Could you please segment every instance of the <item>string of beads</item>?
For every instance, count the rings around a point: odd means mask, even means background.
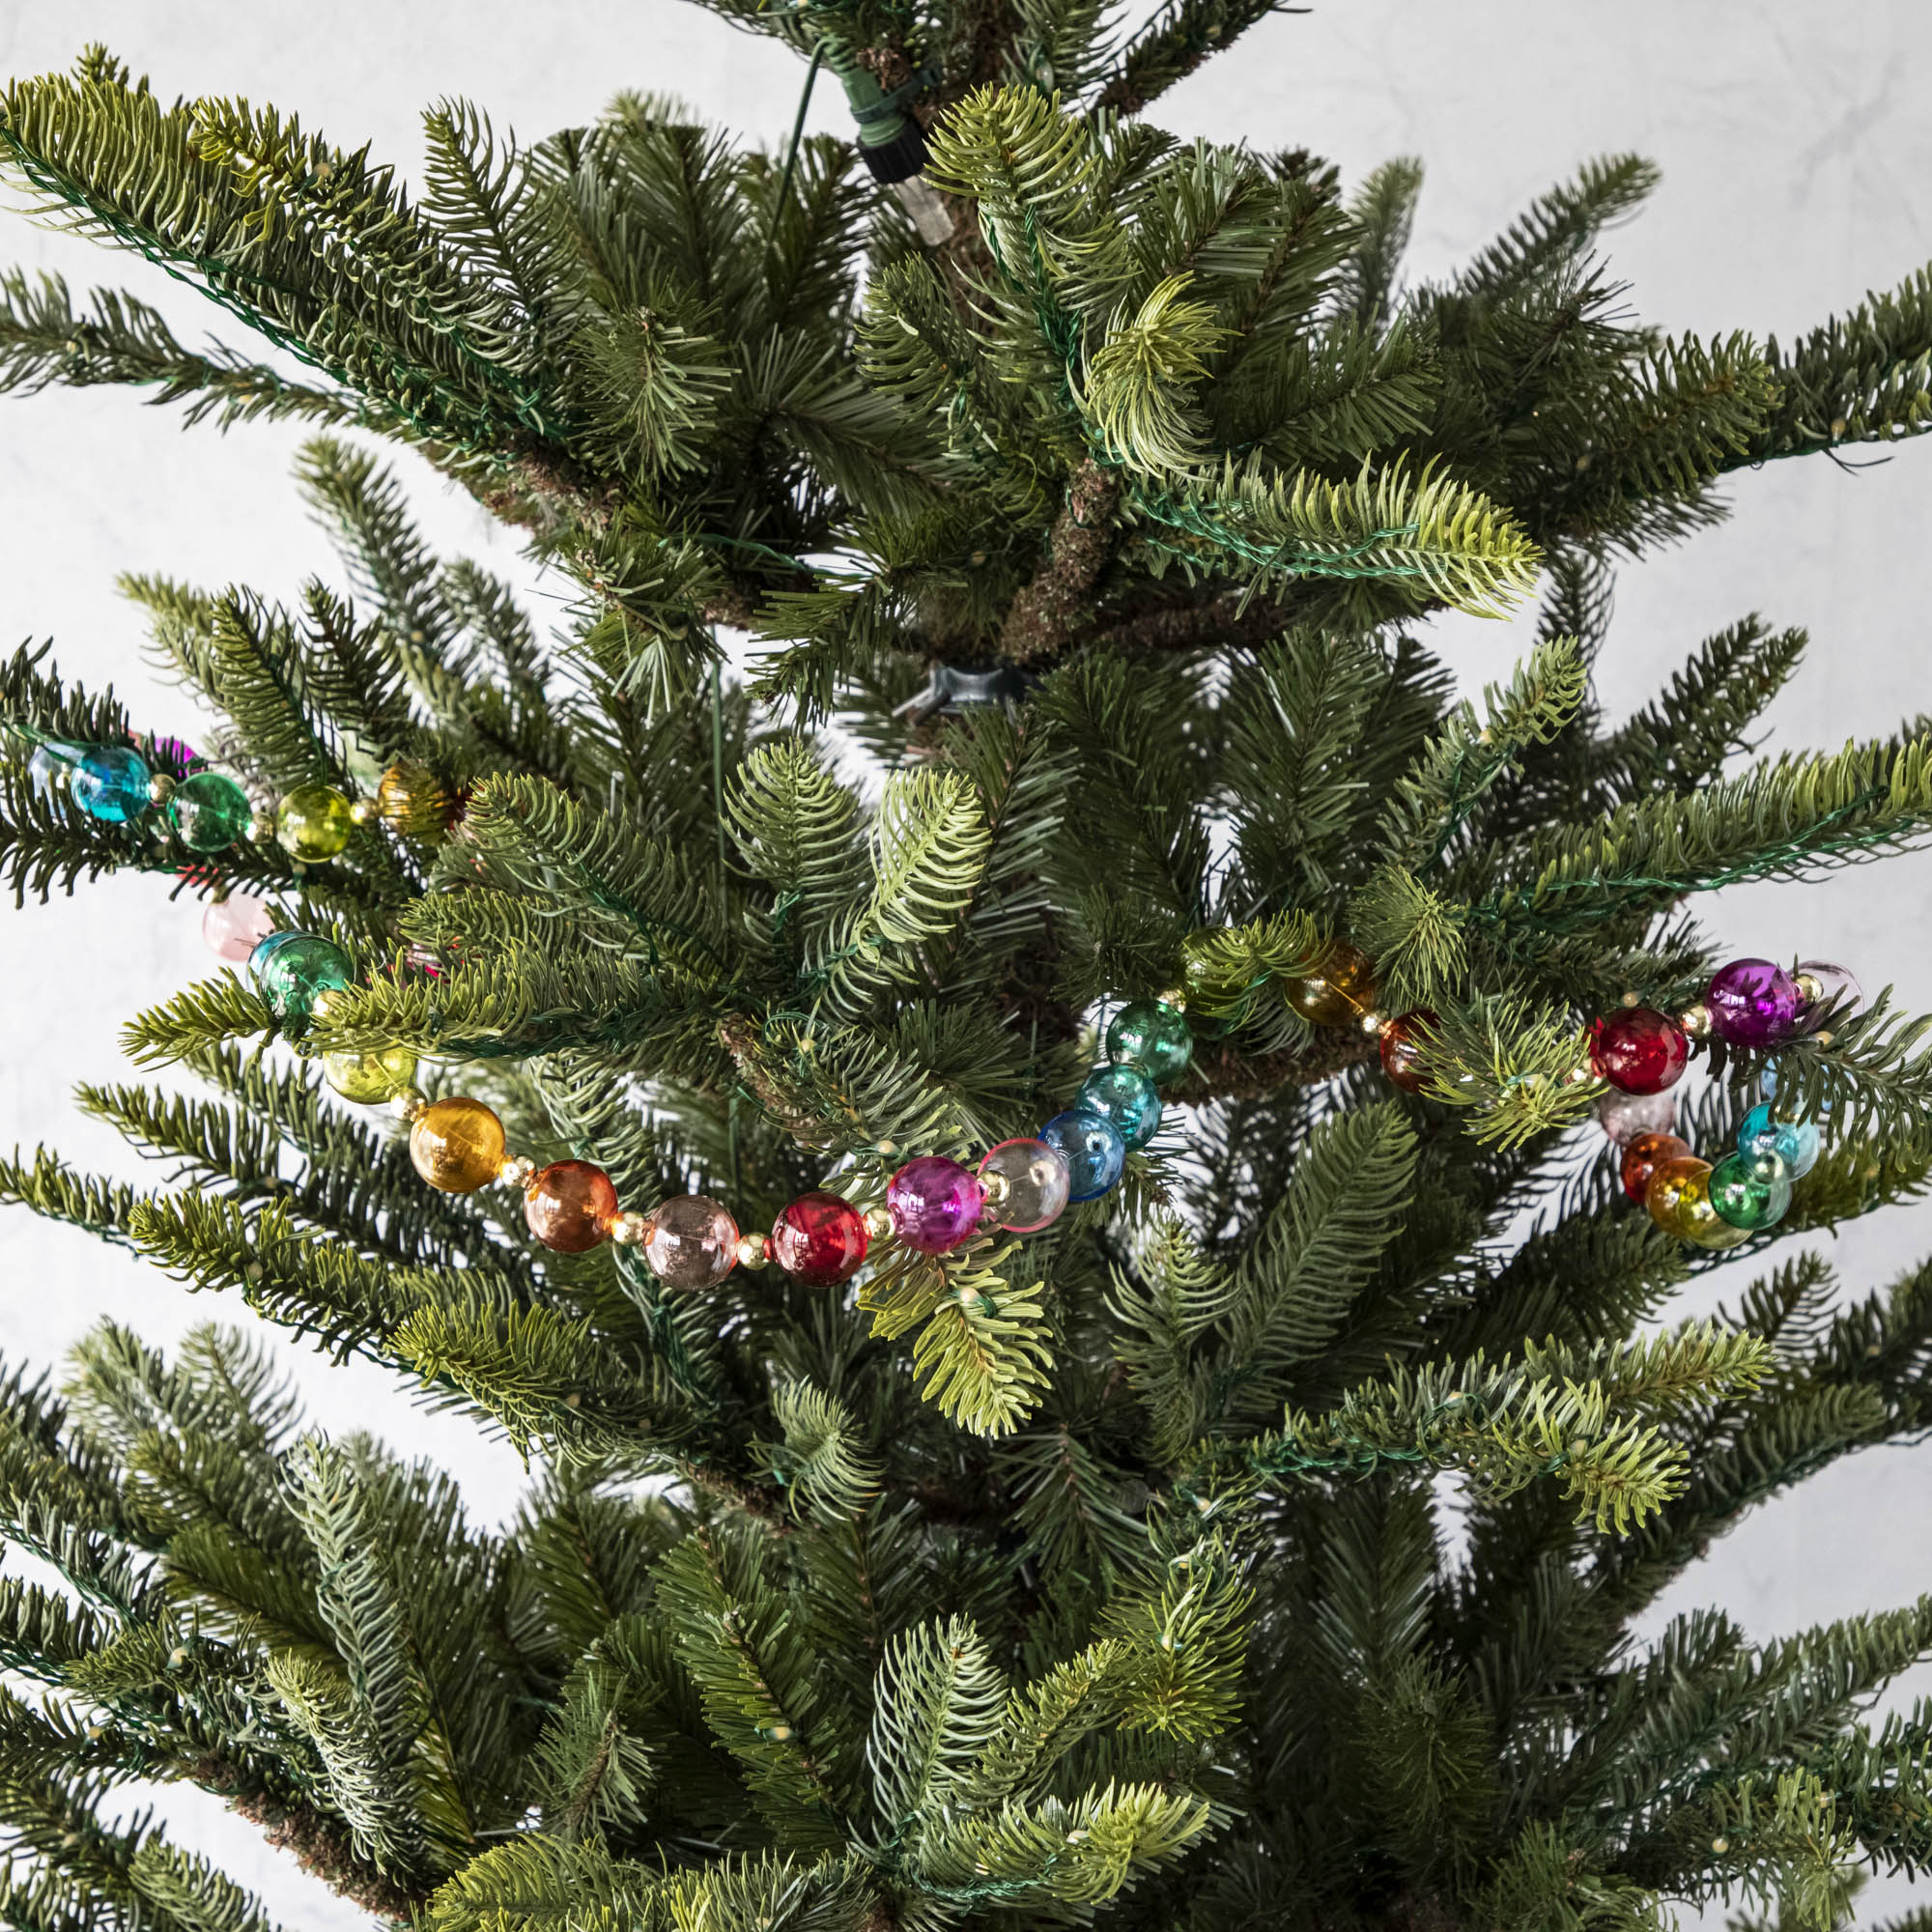
[[[1148,1143],[1162,1120],[1158,1089],[1189,1065],[1194,1048],[1182,992],[1123,1006],[1105,1031],[1107,1061],[1091,1070],[1074,1102],[1031,1136],[1000,1143],[972,1171],[944,1155],[916,1156],[890,1177],[883,1205],[865,1208],[824,1190],[805,1194],[780,1213],[769,1235],[741,1233],[724,1206],[706,1196],[676,1196],[647,1213],[622,1208],[608,1174],[582,1159],[538,1165],[507,1151],[501,1121],[484,1102],[461,1095],[431,1101],[414,1085],[416,1058],[406,1046],[324,1055],[325,1077],[342,1097],[361,1105],[391,1101],[409,1122],[412,1160],[426,1182],[460,1193],[502,1181],[522,1186],[531,1235],[557,1252],[584,1252],[606,1240],[641,1247],[655,1273],[673,1286],[701,1286],[773,1260],[802,1282],[829,1286],[850,1278],[874,1241],[889,1236],[926,1254],[947,1254],[985,1229],[1026,1235],[1049,1227],[1069,1204],[1101,1198],[1121,1181],[1127,1151]],[[1619,1152],[1622,1188],[1667,1232],[1707,1250],[1730,1247],[1777,1223],[1819,1152],[1816,1125],[1776,1116],[1768,1097],[1746,1116],[1734,1150],[1708,1163],[1673,1133],[1673,1089],[1688,1067],[1695,1042],[1711,1037],[1759,1051],[1821,1030],[1828,1015],[1855,1010],[1862,995],[1847,968],[1813,959],[1789,972],[1765,958],[1740,958],[1719,969],[1698,1004],[1675,1016],[1634,1003],[1590,1026],[1587,1062],[1569,1076],[1609,1085],[1599,1118]],[[299,864],[325,862],[346,849],[357,827],[380,821],[410,835],[449,828],[462,809],[428,768],[405,761],[384,773],[373,798],[355,798],[326,782],[298,786],[261,810],[235,781],[206,768],[177,780],[156,773],[131,746],[78,744],[13,726],[33,747],[28,772],[103,823],[137,823],[156,810],[188,851],[206,857],[243,839],[277,842]],[[203,930],[218,957],[247,966],[269,1009],[283,1022],[320,1017],[332,994],[354,985],[353,961],[323,936],[274,927],[271,908],[244,894],[209,905]],[[1385,1076],[1410,1094],[1427,1092],[1434,1010],[1381,1014],[1374,962],[1347,941],[1332,940],[1312,973],[1286,980],[1287,1004],[1316,1027],[1358,1027],[1377,1039]]]

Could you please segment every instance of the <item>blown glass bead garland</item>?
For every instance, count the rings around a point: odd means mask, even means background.
[[[1815,1165],[1821,1140],[1814,1122],[1778,1118],[1768,1101],[1752,1107],[1739,1127],[1736,1147],[1713,1163],[1701,1160],[1682,1139],[1671,1134],[1673,1086],[1689,1061],[1690,1039],[1707,1033],[1738,1047],[1764,1052],[1794,1038],[1817,1035],[1830,1017],[1855,1009],[1862,996],[1856,978],[1845,969],[1826,961],[1802,962],[1794,972],[1754,956],[1732,961],[1712,977],[1704,1000],[1677,1019],[1638,1007],[1598,1021],[1591,1033],[1591,1066],[1614,1088],[1598,1109],[1606,1134],[1620,1148],[1619,1176],[1626,1196],[1643,1205],[1660,1229],[1707,1251],[1729,1248],[1780,1222],[1792,1203],[1792,1184]],[[1776,1093],[1776,1070],[1767,1067],[1761,1081],[1767,1094]]]

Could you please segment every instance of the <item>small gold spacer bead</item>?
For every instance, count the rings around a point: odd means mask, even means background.
[[[412,1122],[424,1112],[429,1104],[428,1097],[420,1088],[410,1085],[391,1097],[389,1104],[393,1112],[404,1121]]]
[[[610,1237],[614,1244],[625,1246],[640,1246],[647,1242],[655,1229],[651,1215],[635,1210],[623,1210],[612,1217],[609,1225]]]
[[[324,988],[316,993],[309,1005],[308,1018],[315,1021],[324,1021],[339,1003],[340,988]]]
[[[865,1210],[864,1221],[868,1237],[873,1240],[882,1240],[893,1232],[892,1216],[884,1208],[875,1206]]]
[[[1158,1003],[1178,1010],[1184,1010],[1186,1006],[1186,994],[1183,988],[1177,986],[1158,993],[1156,997]]]
[[[1635,1009],[1640,1003],[1639,997],[1634,991],[1627,991],[1620,997],[1620,1004],[1627,1009]]]
[[[1712,1013],[1707,1004],[1700,1002],[1681,1011],[1676,1021],[1688,1037],[1701,1039],[1709,1037],[1712,1029]]]
[[[1390,1025],[1390,1018],[1372,1009],[1361,1013],[1359,1022],[1363,1033],[1373,1037],[1378,1037]]]
[[[1003,1206],[1010,1198],[1011,1186],[1009,1178],[1005,1173],[995,1172],[984,1177],[980,1183],[983,1199],[989,1205],[995,1207]]]
[[[505,1155],[499,1163],[497,1172],[497,1180],[502,1184],[525,1188],[537,1172],[536,1163],[526,1155]]]
[[[1595,1076],[1593,1070],[1586,1063],[1570,1068],[1563,1077],[1565,1085],[1574,1087],[1588,1084]]]
[[[269,844],[276,841],[278,823],[276,815],[272,810],[258,810],[251,819],[247,836],[250,842],[258,844]]]
[[[1807,1005],[1815,1005],[1823,996],[1825,990],[1823,982],[1814,975],[1807,973],[1796,974],[1794,983],[1802,1001]]]
[[[768,1236],[761,1233],[742,1234],[734,1246],[735,1259],[739,1266],[753,1270],[761,1269],[770,1260]]]
[[[148,796],[151,804],[157,807],[165,806],[177,788],[177,782],[169,774],[157,773],[151,777],[148,787]]]
[[[1833,1038],[1833,1032],[1829,1029],[1822,1029],[1811,1036],[1812,1042],[1821,1047],[1831,1044]]]
[[[351,804],[350,814],[352,822],[358,826],[366,826],[376,821],[381,813],[377,799],[369,797],[359,797]]]

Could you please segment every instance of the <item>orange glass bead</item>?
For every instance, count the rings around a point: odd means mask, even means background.
[[[1620,1164],[1620,1179],[1627,1198],[1638,1204],[1646,1204],[1648,1184],[1655,1168],[1664,1160],[1690,1156],[1693,1151],[1687,1142],[1670,1133],[1646,1132],[1635,1136],[1623,1148]]]
[[[1354,1023],[1374,1009],[1378,992],[1371,961],[1354,946],[1340,940],[1329,943],[1318,975],[1287,981],[1287,1002],[1307,1020],[1321,1026],[1342,1026]]]
[[[415,1118],[410,1136],[411,1159],[421,1179],[441,1191],[472,1192],[495,1181],[505,1153],[505,1135],[500,1120],[490,1106],[471,1098],[459,1096],[436,1101]]]
[[[526,1188],[526,1218],[533,1236],[547,1247],[563,1253],[581,1253],[592,1249],[609,1237],[610,1226],[618,1209],[618,1194],[607,1174],[591,1162],[568,1160],[546,1165],[531,1178]]]
[[[1400,1091],[1418,1095],[1423,1093],[1427,1077],[1422,1037],[1439,1024],[1438,1015],[1431,1009],[1418,1009],[1388,1020],[1379,1033],[1379,1053],[1385,1075]]]

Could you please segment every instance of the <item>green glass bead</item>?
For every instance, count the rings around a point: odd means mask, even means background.
[[[214,771],[196,772],[179,782],[168,801],[167,813],[181,840],[192,851],[211,854],[224,849],[246,837],[253,814],[248,796],[234,781]]]
[[[293,858],[305,862],[317,862],[333,857],[347,847],[355,828],[350,799],[336,788],[323,783],[298,787],[282,798],[277,820],[277,839]]]
[[[1162,1108],[1152,1080],[1138,1066],[1118,1063],[1094,1069],[1081,1088],[1076,1105],[1108,1119],[1128,1148],[1138,1148],[1150,1140],[1159,1125]]]
[[[331,941],[314,934],[272,935],[283,942],[262,956],[267,941],[251,961],[263,998],[279,1020],[307,1019],[318,996],[326,991],[347,987],[352,983],[353,966],[348,954]]]
[[[1191,1057],[1192,1039],[1186,1018],[1179,1009],[1157,1001],[1136,1001],[1122,1008],[1110,1022],[1104,1038],[1111,1061],[1137,1065],[1157,1084],[1168,1082],[1185,1069]]]
[[[1750,1232],[1770,1227],[1781,1219],[1791,1204],[1790,1173],[1776,1153],[1749,1155],[1734,1151],[1716,1164],[1708,1179],[1710,1202],[1717,1213],[1733,1227]]]

